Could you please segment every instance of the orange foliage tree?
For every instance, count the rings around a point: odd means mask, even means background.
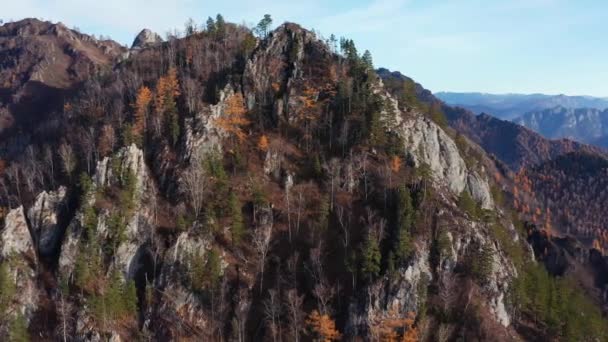
[[[243,127],[250,124],[250,120],[246,117],[247,111],[242,93],[236,93],[227,99],[225,112],[223,116],[214,121],[219,127],[232,135],[236,136],[241,143],[246,135],[243,129]]]
[[[146,121],[153,95],[151,90],[147,86],[142,86],[137,93],[135,102],[133,106],[134,110],[134,115],[133,134],[141,143],[145,130],[145,125]]]
[[[396,310],[391,310],[386,317],[376,319],[372,321],[371,330],[372,334],[376,340],[379,340],[385,342],[416,342],[419,340],[418,331],[414,325],[416,315],[412,312],[409,312],[406,317],[401,316]]]
[[[177,107],[176,98],[180,95],[179,88],[179,83],[176,69],[172,67],[165,76],[163,76],[157,81],[155,98],[154,99],[155,110],[158,117],[164,117],[167,123],[168,132],[172,140],[172,143],[175,144],[179,136],[179,131],[180,131],[177,113]]]
[[[396,173],[399,172],[401,168],[402,162],[401,158],[398,156],[393,156],[391,160],[390,167],[392,171]]]
[[[266,135],[262,135],[259,139],[257,146],[262,152],[266,152],[267,151],[269,146],[269,142],[267,137]]]
[[[317,310],[313,310],[308,316],[306,323],[309,328],[314,336],[316,341],[329,342],[336,341],[341,339],[341,335],[339,331],[335,328],[335,322],[326,314],[320,314]]]

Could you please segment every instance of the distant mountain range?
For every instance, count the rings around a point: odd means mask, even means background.
[[[608,98],[603,98],[587,96],[550,95],[540,94],[498,94],[474,93],[439,92],[434,95],[450,105],[463,107],[477,114],[485,113],[503,119],[512,120],[525,114],[526,113],[540,111],[557,107],[572,108],[592,108],[604,110],[608,108]]]
[[[500,95],[480,93],[463,93],[441,92],[435,95],[447,104],[464,108],[469,110],[476,114],[488,114],[501,119],[509,120],[533,130],[550,139],[566,138],[589,144],[608,148],[608,98],[603,98],[587,96],[576,96],[533,94],[528,95],[518,94],[510,94]]]
[[[529,112],[513,120],[515,122],[531,129],[549,138],[568,138],[582,142],[599,146],[608,147],[608,111],[594,108],[567,108],[559,106],[554,108],[537,111]]]

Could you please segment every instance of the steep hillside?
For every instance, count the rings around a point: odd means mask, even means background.
[[[529,231],[512,216],[510,201],[504,201],[497,163],[475,144],[446,125],[435,106],[422,107],[415,96],[393,96],[396,85],[386,84],[374,70],[369,53],[359,54],[352,40],[342,40],[339,55],[309,31],[289,22],[257,37],[246,27],[226,23],[219,17],[202,32],[137,46],[128,56],[76,83],[55,116],[38,118],[47,135],[19,143],[24,154],[2,154],[0,213],[0,333],[3,339],[27,337],[38,340],[156,340],[233,341],[383,340],[434,341],[591,340],[606,339],[608,326],[593,298],[583,293],[578,283],[552,277],[535,260],[527,241]],[[17,134],[20,130],[13,124],[5,133]]]
[[[26,19],[20,21],[8,23],[0,27],[0,138],[0,153],[14,155],[23,153],[23,146],[36,135],[42,140],[49,139],[45,125],[52,122],[52,113],[62,110],[65,98],[71,95],[80,84],[105,69],[111,68],[115,62],[126,50],[114,41],[101,41],[87,35],[70,30],[61,23],[55,24],[34,19]]]
[[[599,109],[589,108],[566,108],[561,106],[536,112],[529,112],[513,120],[516,123],[531,129],[550,139],[561,138],[567,138],[589,144],[602,143],[608,134],[608,110],[603,111]],[[607,145],[599,145],[597,146],[607,147]]]

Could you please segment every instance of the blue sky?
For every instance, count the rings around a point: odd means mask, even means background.
[[[286,21],[297,22],[308,28],[314,28],[327,37],[332,33],[354,39],[360,51],[368,49],[373,53],[375,65],[401,71],[433,91],[475,91],[493,93],[531,93],[538,92],[554,94],[608,96],[608,1],[600,0],[343,0],[336,1],[324,0],[222,0],[0,0],[0,18],[5,20],[37,17],[79,27],[83,32],[108,35],[124,44],[130,44],[137,33],[145,26],[162,34],[174,28],[182,29],[185,21],[191,17],[201,24],[210,15],[222,13],[227,20],[239,23],[254,24],[266,13],[272,14],[276,24]]]

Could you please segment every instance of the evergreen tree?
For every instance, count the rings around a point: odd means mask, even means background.
[[[273,21],[270,14],[265,14],[263,18],[258,24],[256,28],[256,30],[259,36],[265,38],[267,37],[269,29]]]
[[[241,242],[245,232],[244,224],[241,209],[241,204],[234,192],[231,192],[229,198],[229,205],[231,213],[232,223],[231,227],[232,237],[233,243],[238,246]]]
[[[373,61],[371,53],[369,50],[365,50],[365,51],[362,57],[362,61],[365,67],[369,70],[374,70]]]
[[[123,301],[124,305],[125,313],[129,315],[136,315],[138,308],[138,302],[136,285],[134,280],[129,280],[124,284],[123,295]]]
[[[399,188],[397,195],[397,215],[396,219],[397,227],[394,251],[394,255],[398,263],[402,263],[409,257],[413,250],[412,243],[411,231],[413,223],[414,212],[411,195],[409,190],[405,185]]]
[[[369,281],[373,279],[378,276],[380,272],[381,262],[381,255],[379,245],[377,240],[370,234],[366,239],[362,248],[361,263],[361,273],[364,279]]]
[[[226,23],[222,15],[217,13],[215,25],[216,30],[216,34],[219,39],[223,39],[225,35],[226,31]]]
[[[19,313],[11,322],[9,329],[9,341],[14,342],[26,342],[30,341],[30,336],[28,330],[27,322],[24,316]]]
[[[464,212],[468,214],[473,218],[477,218],[478,216],[478,206],[477,204],[470,195],[468,191],[468,190],[465,189],[460,195],[458,201],[458,205]]]
[[[5,313],[16,291],[14,282],[11,276],[6,262],[2,262],[0,265],[0,313]]]
[[[217,251],[212,248],[208,253],[206,262],[205,267],[205,274],[208,281],[209,289],[213,290],[217,288],[219,284],[221,276],[221,262],[220,257]]]
[[[216,32],[216,25],[214,19],[210,17],[209,16],[206,22],[206,29],[209,34],[215,34]]]

